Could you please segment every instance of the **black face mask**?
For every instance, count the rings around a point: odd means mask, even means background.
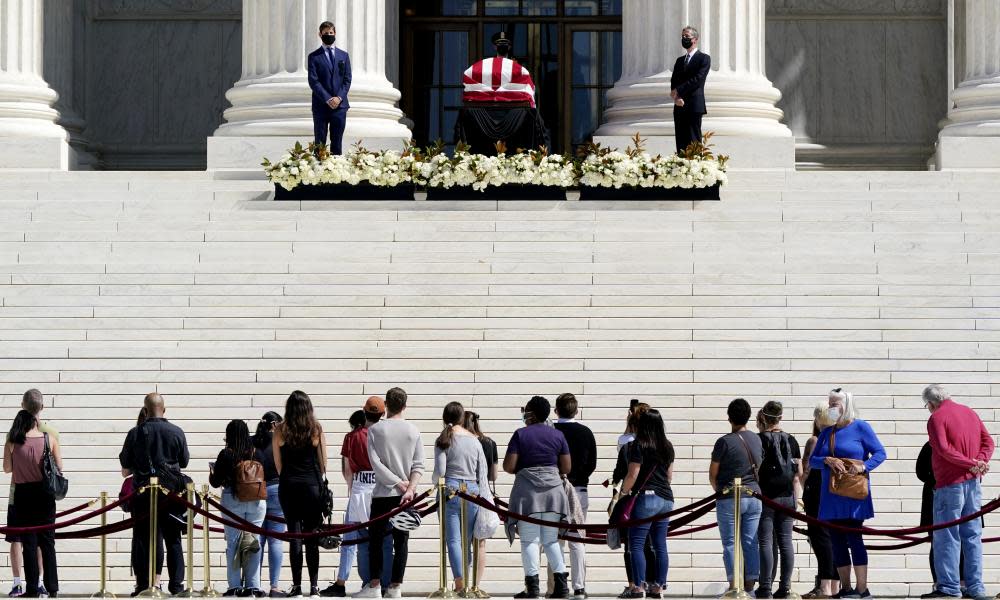
[[[336,40],[336,36],[333,34],[323,34],[321,37],[323,44],[328,45],[333,45]]]
[[[693,40],[692,38],[682,37],[681,43],[683,48],[687,49],[691,48],[693,44]]]

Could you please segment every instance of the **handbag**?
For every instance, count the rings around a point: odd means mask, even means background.
[[[333,508],[334,503],[332,490],[330,490],[328,481],[324,474],[321,473],[318,459],[317,459],[315,472],[320,493],[320,502],[323,517],[328,520],[332,518]]]
[[[478,540],[491,539],[500,525],[500,519],[496,512],[480,505],[474,523],[473,537]]]
[[[48,433],[44,433],[44,447],[42,459],[42,473],[46,491],[58,501],[64,499],[68,492],[68,482],[67,478],[63,476],[50,449]]]
[[[340,535],[329,533],[329,534],[322,536],[317,539],[317,544],[321,547],[327,550],[332,550],[340,547],[342,543],[342,539]],[[326,524],[332,528],[332,519],[330,515],[327,515],[326,520]]]
[[[830,457],[837,458],[848,471],[839,474],[831,469],[829,483],[829,492],[835,495],[856,500],[863,500],[868,498],[870,492],[869,483],[869,475],[866,469],[858,473],[852,471],[857,467],[863,467],[864,462],[860,460],[835,457],[835,438],[836,430],[834,426],[830,438]]]
[[[618,524],[630,520],[635,505],[640,494],[659,465],[656,465],[647,475],[641,486],[637,489],[633,490],[628,496],[619,495],[619,500],[612,508],[611,515],[608,521],[612,524]]]
[[[125,499],[132,495],[135,490],[134,477],[130,475],[130,476],[124,479],[121,485],[118,497],[120,501],[124,501],[120,504],[120,508],[127,513],[131,513],[132,511],[131,501],[125,501]]]

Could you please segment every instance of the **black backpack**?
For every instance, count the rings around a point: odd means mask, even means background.
[[[793,492],[793,483],[797,470],[791,444],[791,437],[788,433],[777,431],[775,432],[765,432],[760,434],[763,447],[763,458],[759,470],[759,484],[764,495],[771,498],[786,496]]]

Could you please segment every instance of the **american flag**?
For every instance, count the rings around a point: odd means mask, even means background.
[[[463,100],[469,102],[528,102],[533,109],[536,105],[534,96],[535,88],[528,70],[515,61],[508,58],[496,57],[482,60],[474,64],[464,72],[463,82],[464,86]]]

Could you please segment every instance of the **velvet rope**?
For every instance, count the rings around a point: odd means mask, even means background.
[[[561,521],[557,522],[544,520],[517,513],[501,508],[498,501],[496,505],[481,497],[458,491],[456,495],[483,508],[491,510],[499,515],[503,520],[512,519],[542,526],[546,526],[569,530],[605,532],[609,529],[629,527],[649,523],[685,513],[710,504],[714,507],[714,502],[720,495],[715,494],[686,506],[664,513],[641,519],[636,519],[614,524],[573,524]]]
[[[9,535],[18,535],[56,530],[71,526],[101,515],[106,513],[118,507],[131,499],[139,493],[135,490],[132,494],[96,510],[63,522],[35,526],[21,527],[0,527],[0,534]]]
[[[104,526],[80,530],[60,532],[54,534],[55,539],[79,539],[97,537],[103,535],[108,535],[128,530],[132,528],[135,522],[134,518],[129,518],[122,521]],[[145,520],[148,516],[140,517],[140,521]]]
[[[893,531],[866,527],[856,528],[848,527],[815,518],[786,507],[760,494],[754,494],[769,508],[787,515],[799,521],[846,533],[863,534],[892,537],[904,539],[913,534],[927,533],[956,526],[972,520],[980,518],[1000,508],[1000,498],[995,499],[985,505],[977,512],[952,521],[925,526],[912,527]]]
[[[57,519],[79,511],[92,505],[98,501],[96,500],[91,500],[89,501],[69,509],[57,513],[53,516]]]

